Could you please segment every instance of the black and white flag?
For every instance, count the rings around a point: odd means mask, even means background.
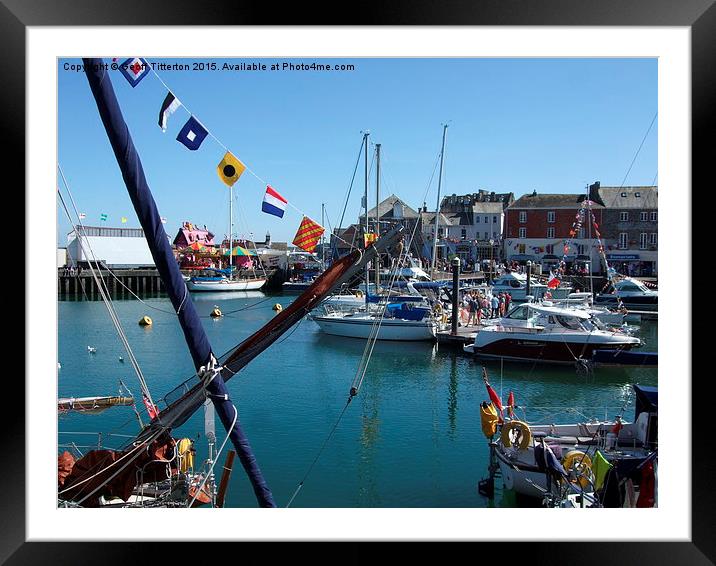
[[[170,115],[174,113],[181,105],[181,102],[169,91],[162,104],[159,114],[159,125],[163,132],[167,130],[167,121]]]

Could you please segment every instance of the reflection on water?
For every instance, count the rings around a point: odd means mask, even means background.
[[[360,391],[347,408],[292,506],[299,507],[474,507],[523,505],[511,494],[498,489],[492,502],[478,495],[476,484],[486,474],[488,450],[480,425],[479,403],[487,398],[482,378],[483,362],[428,342],[377,342]],[[312,321],[305,319],[229,380],[228,386],[259,463],[279,505],[287,502],[325,443],[345,406],[366,344],[364,340],[323,335]],[[632,383],[657,384],[657,368],[596,368],[588,375],[580,375],[574,367],[492,361],[485,363],[492,386],[505,400],[511,390],[527,421],[572,422],[593,416],[612,417],[622,411],[629,420],[633,413]],[[119,361],[119,356],[126,357],[101,301],[63,301],[59,303],[59,363],[58,395],[63,397],[114,394],[121,378],[137,396],[139,389],[130,364]],[[193,366],[170,303],[165,297],[115,302],[115,307],[153,395],[160,397],[193,373]],[[256,291],[245,297],[241,292],[192,294],[214,352],[223,353],[236,345],[276,315],[271,308],[276,301],[286,307],[295,297],[279,297]],[[121,407],[96,415],[69,415],[60,421],[61,432],[136,433],[139,428],[131,407]],[[256,506],[250,486],[238,467],[232,475],[226,506]],[[197,458],[206,454],[202,415],[198,413],[173,433],[177,436],[199,437]],[[650,350],[656,350],[657,324],[643,321],[641,330]],[[215,321],[207,317],[215,303],[228,315]],[[155,321],[151,327],[140,327],[136,322],[147,313]],[[77,434],[72,440],[87,445],[87,436]],[[216,425],[219,444],[224,440],[220,423]],[[88,344],[96,348],[96,354],[87,353]]]

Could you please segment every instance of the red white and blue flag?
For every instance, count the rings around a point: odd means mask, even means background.
[[[547,285],[549,289],[555,289],[559,287],[560,283],[560,281],[552,271],[550,271],[550,276]]]
[[[267,185],[262,204],[262,211],[269,214],[282,218],[288,203],[286,199],[282,196],[269,185]]]
[[[122,74],[127,80],[133,88],[151,72],[150,64],[145,59],[136,57],[134,58],[129,58],[119,65],[119,69]]]

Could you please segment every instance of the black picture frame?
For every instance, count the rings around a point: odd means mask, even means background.
[[[150,3],[128,0],[119,3],[95,0],[59,1],[2,0],[0,7],[0,39],[4,47],[0,52],[3,79],[2,98],[4,135],[13,142],[2,148],[6,164],[26,163],[25,149],[25,35],[27,26],[106,25],[303,25],[428,25],[685,26],[691,28],[692,84],[692,179],[706,182],[713,157],[711,138],[715,129],[710,107],[716,99],[716,7],[713,0],[590,0],[499,0],[466,2],[417,0],[352,6],[353,20],[345,21],[336,3],[286,4],[277,9],[270,3],[244,2],[235,5],[217,1],[159,0]],[[548,562],[552,564],[637,564],[713,564],[716,560],[716,497],[710,483],[716,476],[714,452],[710,445],[697,444],[695,438],[692,442],[692,489],[683,495],[692,499],[691,542],[596,542],[492,543],[469,560]],[[3,490],[0,521],[0,561],[11,565],[34,564],[132,563],[174,559],[163,550],[150,550],[140,543],[25,543],[25,494],[27,486],[25,476],[25,415],[22,403],[15,403],[20,411],[7,417],[4,428]],[[335,560],[367,561],[377,554],[368,541],[332,551]],[[671,375],[663,377],[691,383],[692,399],[708,399],[708,379],[691,380],[691,375]],[[691,430],[710,430],[709,409],[693,410]],[[302,545],[288,544],[280,551],[298,561],[312,551]],[[182,545],[181,557],[188,557],[187,551],[200,551],[205,558],[199,563],[212,562],[205,545]],[[276,550],[255,550],[251,550],[276,560]],[[584,526],[586,538],[599,519]],[[681,354],[690,358],[683,366],[691,367],[692,352]],[[425,559],[426,549],[411,545]],[[439,544],[435,550],[447,559]],[[623,519],[628,530],[629,517]]]

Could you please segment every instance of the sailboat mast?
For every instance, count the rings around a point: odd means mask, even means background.
[[[592,247],[593,249],[591,232],[592,226],[592,215],[591,202],[589,196],[589,192],[587,188],[587,195],[588,233],[588,237],[589,243],[588,247],[589,253],[588,272],[587,275],[589,278],[589,289],[592,296],[593,296],[593,290],[592,267]]]
[[[380,154],[381,144],[376,144],[376,219],[375,232],[376,238],[379,237],[380,232],[379,221],[380,216],[379,214],[380,192]],[[375,276],[376,292],[377,292],[379,285],[379,265],[380,261],[379,256],[376,256]]]
[[[448,125],[444,124],[441,153],[440,166],[438,185],[437,201],[435,221],[435,230],[433,242],[433,248],[431,270],[431,279],[434,279],[436,266],[437,252],[437,245],[439,226],[439,220],[441,196],[441,188],[443,173],[444,155],[446,136]]]
[[[368,162],[369,132],[364,132],[364,147],[365,151],[364,156],[364,188],[365,192],[364,196],[365,208],[365,219],[363,245],[365,246],[365,241],[369,230],[368,223]],[[369,268],[367,263],[366,265],[365,280],[365,297],[366,309],[368,306],[368,296],[369,274]]]
[[[233,258],[232,254],[233,244],[233,186],[230,186],[230,190],[229,223],[229,248],[228,252],[229,262],[229,279],[232,280],[232,274]]]
[[[325,270],[325,240],[324,236],[325,230],[321,235],[321,266],[322,270]],[[321,222],[321,226],[325,225],[324,215],[325,217],[325,203],[322,203]]]

